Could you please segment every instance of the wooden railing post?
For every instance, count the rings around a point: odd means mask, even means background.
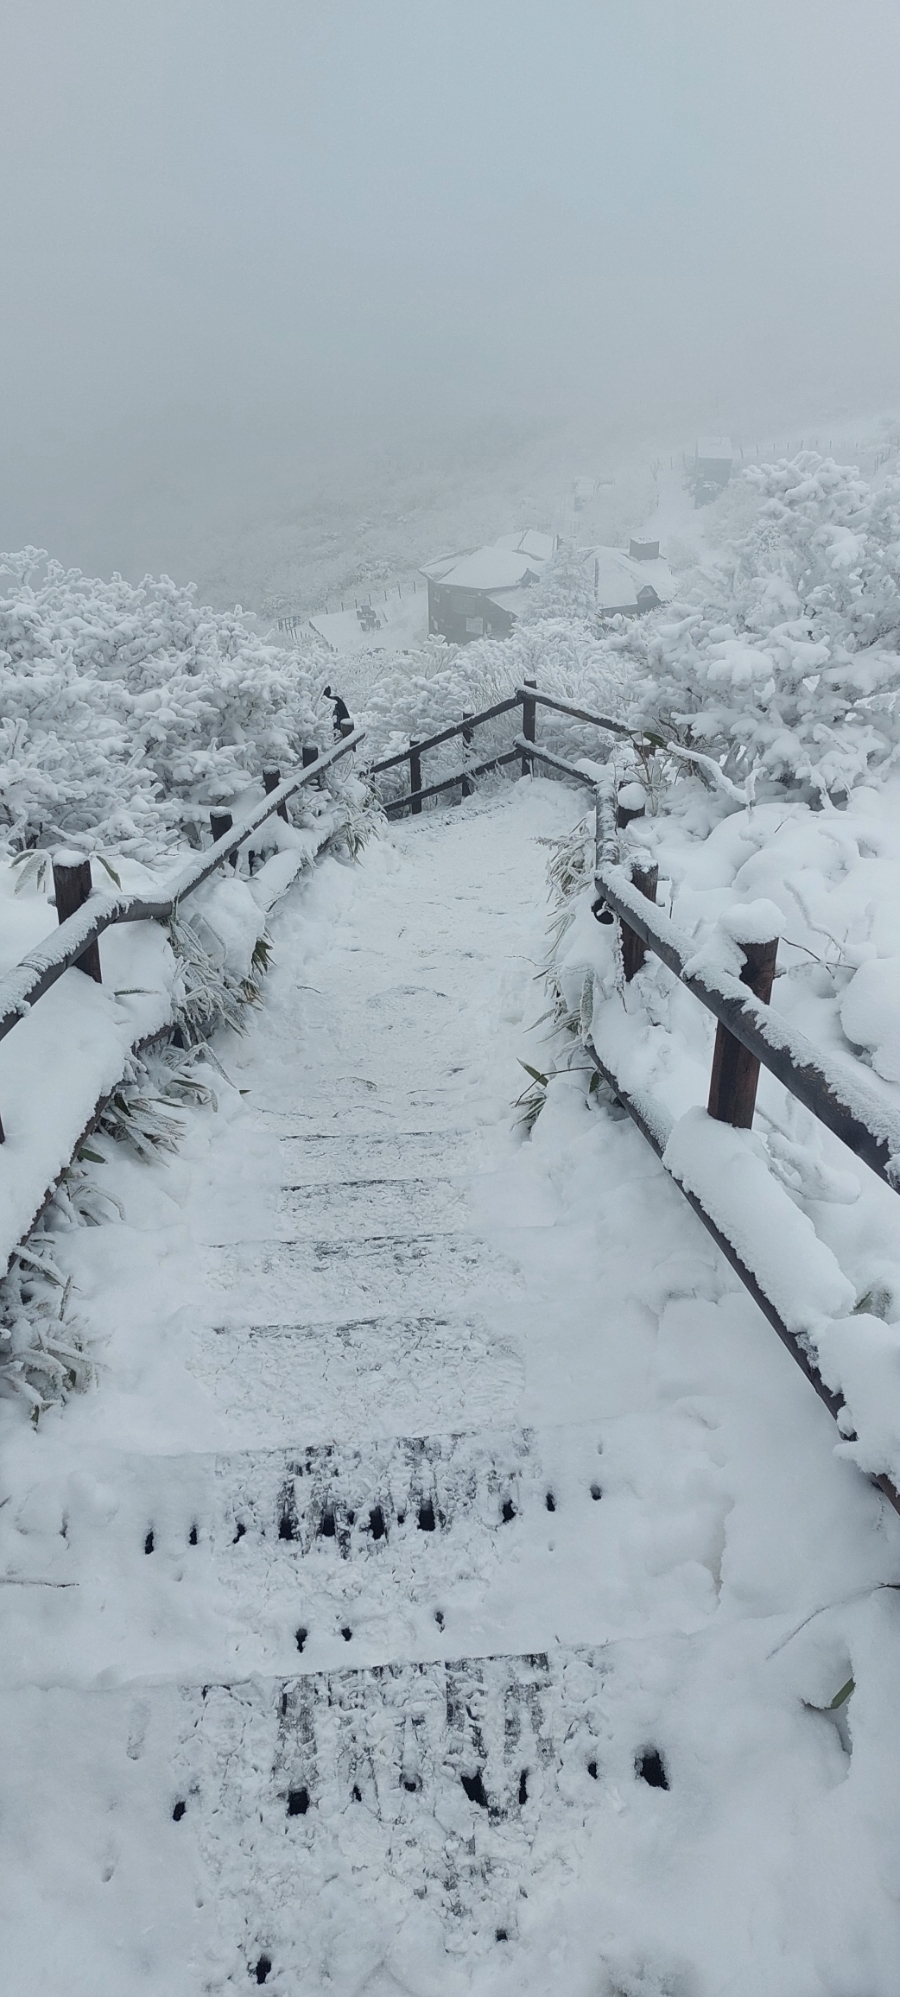
[[[263,771],[263,780],[264,790],[267,795],[276,789],[281,781],[280,771],[276,769],[269,769]],[[276,813],[284,822],[288,822],[288,815],[286,802],[282,802],[276,809]]]
[[[213,843],[215,843],[233,828],[233,817],[231,813],[218,811],[210,811],[210,825]],[[234,871],[237,867],[237,851],[230,856],[230,863]]]
[[[53,860],[53,880],[58,922],[62,923],[85,903],[92,890],[91,859],[74,854],[63,854]],[[98,941],[94,938],[74,965],[99,984],[102,980]]]
[[[410,741],[409,756],[409,769],[410,773],[409,784],[410,792],[414,794],[422,790],[422,777],[421,752],[418,744]],[[410,807],[411,815],[420,815],[422,808],[421,797],[413,795]]]
[[[319,759],[319,747],[314,744],[303,744],[301,753],[303,768],[309,767]],[[317,788],[321,790],[323,786],[323,778],[321,774],[316,779]]]
[[[648,852],[639,852],[632,857],[632,883],[642,895],[655,904],[658,884],[658,867]],[[625,981],[629,983],[643,966],[647,955],[647,947],[643,940],[623,922],[622,927],[622,948],[623,970]]]
[[[760,1065],[759,1059],[751,1053],[719,1022],[717,1026],[707,1112],[711,1117],[739,1128],[752,1128]],[[746,962],[739,978],[760,1001],[769,1003],[774,979],[778,942],[776,938],[759,943],[741,943]]]
[[[536,701],[526,694],[522,704],[522,734],[530,742],[535,742]],[[526,775],[533,772],[533,761],[527,754],[523,754],[521,760],[521,774]],[[529,688],[536,687],[536,679],[528,677],[524,681],[524,687]]]
[[[464,760],[474,741],[474,729],[470,726],[464,726],[462,733]],[[473,794],[475,787],[471,778],[464,772],[462,778],[461,790],[463,799]],[[463,714],[464,723],[473,720],[473,711],[464,709]]]
[[[618,828],[623,829],[634,820],[644,816],[646,809],[646,796],[642,787],[637,781],[629,781],[619,788],[616,821]]]

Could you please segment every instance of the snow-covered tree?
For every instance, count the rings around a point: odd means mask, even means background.
[[[287,767],[298,761],[301,741],[315,739],[326,711],[314,704],[323,673],[319,661],[267,643],[249,630],[239,613],[216,613],[197,604],[193,589],[149,577],[135,588],[117,576],[108,582],[91,579],[27,549],[21,556],[0,557],[0,573],[10,578],[0,600],[0,810],[10,847],[85,839],[149,858],[207,805],[229,799],[268,764]]]
[[[756,767],[760,782],[782,784],[810,794],[843,794],[895,756],[900,732],[900,481],[892,478],[873,490],[854,472],[807,452],[789,463],[749,468],[742,476],[759,501],[756,516],[744,533],[721,551],[716,572],[681,605],[656,613],[629,642],[629,656],[653,681],[653,692],[643,711],[648,727],[711,754],[731,779]]]

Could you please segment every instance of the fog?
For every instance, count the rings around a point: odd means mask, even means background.
[[[598,455],[692,443],[696,427],[735,431],[874,413],[897,400],[897,91],[900,80],[900,12],[891,0],[557,0],[316,0],[5,0],[2,13],[2,486],[0,545],[35,542],[88,569],[198,573],[216,593],[276,587],[258,551],[290,543],[292,523],[376,511],[382,488],[421,508],[447,483],[484,485],[493,467],[591,469]]]

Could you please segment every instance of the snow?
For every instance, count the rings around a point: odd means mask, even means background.
[[[699,438],[697,442],[696,453],[698,460],[726,460],[731,461],[733,453],[731,439],[727,437],[707,435]]]
[[[840,999],[839,1014],[842,1027],[850,1043],[870,1051],[874,1071],[889,1081],[900,1082],[900,960],[893,957],[868,959],[856,969]]]
[[[853,1284],[843,1275],[833,1252],[818,1239],[812,1220],[796,1208],[770,1173],[763,1145],[750,1132],[733,1129],[710,1118],[705,1110],[695,1107],[678,1120],[668,1138],[662,1163],[685,1188],[694,1193],[757,1280],[791,1331],[809,1336],[821,1316],[847,1316],[856,1301]]]
[[[122,1198],[125,1218],[57,1234],[54,1247],[104,1353],[99,1386],[33,1426],[3,1405],[0,1847],[10,1983],[52,1997],[243,1990],[261,1973],[279,1997],[446,1997],[530,1993],[797,1997],[855,1988],[894,1997],[899,1930],[889,1857],[896,1838],[896,1757],[891,1749],[900,1624],[895,1593],[900,1524],[854,1466],[834,1426],[631,1123],[588,1095],[585,1073],[555,1076],[530,1140],[514,1124],[521,1059],[544,1060],[534,968],[544,952],[546,838],[567,833],[584,807],[579,793],[539,778],[387,830],[352,868],[327,858],[274,916],[275,962],[264,1007],[244,1040],[216,1042],[234,1086],[221,1085],[219,1111],[190,1111],[181,1155],[148,1167],[119,1152],[95,1173]],[[648,821],[660,857],[686,881],[727,873],[735,819],[703,843]],[[635,1028],[650,1084],[672,1029],[641,1029],[638,995],[599,1003],[600,1024]],[[823,1306],[847,1301],[813,1227],[780,1187]],[[722,1130],[730,1174],[767,1174],[750,1138]],[[672,1133],[685,1169],[698,1169],[694,1114]],[[863,1354],[890,1326],[848,1317]],[[670,1786],[652,1788],[635,1767],[654,1749]],[[857,1689],[836,1715],[822,1710],[852,1674]]]
[[[488,783],[459,810],[439,807],[311,870],[331,804],[303,831],[269,821],[253,879],[218,871],[188,904],[198,933],[237,979],[267,925],[275,964],[245,1038],[215,1037],[215,1091],[184,1111],[180,1151],[145,1164],[101,1134],[82,1213],[63,1190],[34,1238],[71,1290],[96,1380],[33,1423],[25,1403],[0,1402],[0,1875],[10,1979],[44,1997],[269,1988],[279,1997],[476,1997],[566,1990],[568,1997],[896,1997],[898,1518],[870,1479],[900,1480],[900,1280],[896,1197],[764,1069],[752,1133],[705,1114],[715,1020],[653,953],[626,987],[616,926],[593,919],[594,826],[584,790],[539,779]],[[896,677],[900,492],[804,453],[738,479],[690,531],[668,493],[650,538],[684,535],[677,605],[601,629],[572,549],[549,564],[510,640],[342,666],[341,681],[378,757],[509,694],[523,679],[674,746],[616,745],[606,767],[596,730],[541,708],[538,741],[604,788],[648,801],[606,877],[625,907],[648,909],[627,878],[635,856],[659,868],[657,935],[710,990],[744,1004],[767,1041],[818,1072],[900,1154],[897,942],[900,858]],[[40,836],[40,851],[0,873],[0,970],[23,997],[22,955],[54,956],[55,928],[39,869],[55,839],[122,860],[123,896],[171,881],[171,842],[289,751],[329,670],[319,644],[277,655],[167,584],[97,585],[52,570],[0,604],[12,849]],[[104,932],[102,988],[70,968],[0,1044],[0,1198],[14,1244],[135,1037],[171,1020],[178,970],[161,926],[142,922]],[[845,1405],[836,1425],[681,1196],[701,1200]],[[743,946],[780,938],[771,1007],[756,1006],[738,982]],[[650,1130],[662,1163],[596,1074],[586,1038]],[[489,724],[480,753],[510,746],[519,714]],[[522,1063],[541,1074],[521,1123]],[[500,553],[537,561],[518,533]]]
[[[129,1054],[171,1026],[178,971],[165,928],[154,920],[110,924],[99,944],[103,982],[100,986],[76,967],[69,968],[34,1005],[20,1000],[23,1015],[0,1043],[0,1105],[5,1141],[0,1147],[0,1258],[5,1269],[14,1248],[28,1232],[49,1191],[69,1162],[98,1105],[122,1078]],[[253,948],[265,928],[265,914],[334,831],[341,810],[320,802],[311,826],[295,828],[274,820],[266,836],[281,847],[250,881],[212,876],[182,909],[236,977],[248,976]],[[42,895],[12,906],[25,927],[38,932],[45,947],[33,951],[27,965],[9,970],[0,988],[0,1005],[8,1012],[41,963],[52,964],[57,934],[54,915]],[[196,873],[197,859],[163,883],[136,861],[120,861],[123,888],[165,904]],[[69,922],[89,926],[99,905],[112,915],[126,896],[95,896]]]
[[[330,651],[341,657],[377,653],[401,653],[421,646],[427,636],[428,616],[427,588],[421,583],[406,582],[401,596],[396,586],[389,591],[375,591],[371,600],[371,608],[377,623],[373,629],[361,620],[355,607],[317,613],[309,619],[309,629],[324,640]]]
[[[441,577],[442,584],[449,587],[493,591],[514,587],[535,571],[535,562],[543,559],[529,552],[520,552],[498,543],[475,551],[457,561]]]

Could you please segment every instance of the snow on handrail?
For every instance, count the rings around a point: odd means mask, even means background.
[[[574,705],[543,693],[534,688],[519,687],[516,698],[522,700],[528,699],[589,725],[593,725],[622,737],[630,738],[632,733],[625,725],[610,718],[597,716]]]
[[[771,1008],[755,998],[737,976],[699,961],[696,945],[665,914],[637,890],[623,867],[601,862],[596,873],[597,890],[613,912],[653,951],[739,1042],[827,1127],[894,1190],[900,1190],[900,1113]]]
[[[82,955],[87,945],[115,924],[151,919],[166,920],[181,901],[194,892],[241,843],[296,792],[363,740],[364,731],[357,729],[300,771],[285,779],[211,847],[205,850],[155,896],[92,893],[82,907],[64,921],[50,938],[36,947],[0,979],[0,1039],[4,1038],[27,1012]]]

